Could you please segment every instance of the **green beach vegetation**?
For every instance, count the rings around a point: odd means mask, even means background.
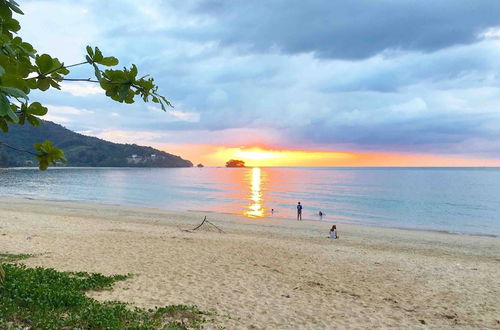
[[[29,255],[0,254],[0,262],[4,262],[4,278],[0,278],[0,329],[7,329],[183,329],[198,328],[204,323],[210,321],[211,313],[200,311],[195,306],[177,305],[158,307],[151,309],[141,309],[122,302],[100,302],[85,295],[87,291],[103,290],[110,289],[115,282],[129,278],[132,275],[123,275],[105,276],[97,273],[75,272],[62,272],[49,268],[36,267],[32,268],[12,262],[30,257]]]

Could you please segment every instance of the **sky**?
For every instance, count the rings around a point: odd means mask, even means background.
[[[64,82],[62,91],[37,92],[31,96],[50,108],[47,118],[77,132],[116,142],[149,145],[210,166],[222,166],[227,160],[237,157],[254,166],[500,166],[500,1],[484,0],[416,0],[358,0],[342,1],[320,0],[274,0],[250,1],[194,0],[172,1],[154,0],[66,1],[62,0],[42,1],[22,1],[21,36],[41,53],[49,53],[67,64],[83,61],[86,45],[98,46],[104,54],[116,56],[122,65],[138,64],[139,74],[150,74],[175,108],[165,113],[152,103],[121,104],[111,101],[94,83]],[[93,71],[90,67],[73,70],[70,77],[89,78]]]

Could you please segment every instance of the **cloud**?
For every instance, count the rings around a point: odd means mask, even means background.
[[[49,114],[46,114],[43,118],[44,120],[51,121],[59,123],[67,123],[71,122],[71,119],[66,117]]]
[[[98,86],[91,83],[80,82],[66,83],[62,82],[64,83],[61,83],[61,90],[72,95],[77,96],[85,97],[85,96],[101,94],[102,96],[105,92]]]
[[[141,74],[150,74],[176,108],[165,113],[153,104],[136,103],[127,105],[111,101],[95,84],[63,84],[63,91],[33,92],[29,98],[49,105],[49,118],[65,123],[68,128],[105,137],[104,132],[122,132],[121,141],[159,145],[167,143],[187,144],[259,145],[268,144],[278,148],[399,152],[454,153],[500,157],[500,61],[500,2],[494,1],[366,1],[243,1],[187,0],[182,2],[153,0],[141,1],[51,0],[23,2],[22,35],[42,51],[54,54],[69,63],[81,61],[86,43],[97,45],[107,54],[120,58],[120,66],[138,65]],[[72,70],[71,77],[84,78],[92,77],[92,67],[82,66]]]
[[[69,106],[62,106],[46,104],[45,105],[49,110],[50,114],[61,114],[72,115],[91,114],[95,112],[90,110],[84,109],[80,109],[75,107]]]
[[[413,1],[365,0],[337,1],[323,0],[299,1],[301,0],[264,2],[258,1],[237,1],[206,0],[198,2],[193,11],[197,16],[213,18],[213,24],[202,29],[192,28],[181,28],[179,34],[202,40],[217,40],[226,45],[239,45],[251,51],[267,52],[273,50],[293,54],[310,52],[322,58],[353,59],[361,59],[368,58],[387,50],[392,52],[407,51],[430,52],[456,45],[473,43],[482,32],[500,25],[500,3],[486,0],[477,0],[472,2],[448,0],[438,1]]]
[[[82,51],[86,45],[95,43],[98,38],[99,30],[98,20],[95,12],[89,2],[76,3],[74,2],[67,3],[60,1],[27,1],[22,3],[21,7],[25,15],[16,17],[20,20],[22,28],[19,34],[24,38],[28,38],[38,52],[51,54],[54,49],[58,50],[56,57],[67,63],[77,63],[83,61]]]

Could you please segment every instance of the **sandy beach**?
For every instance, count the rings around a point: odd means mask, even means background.
[[[2,197],[0,201],[0,253],[29,253],[37,256],[23,261],[26,265],[50,267],[60,270],[98,272],[108,275],[133,273],[134,277],[116,284],[113,290],[91,293],[98,300],[118,300],[145,307],[179,304],[196,304],[200,309],[217,312],[216,322],[207,324],[207,328],[248,329],[360,329],[364,328],[439,329],[500,329],[500,238],[378,228],[355,225],[339,225],[340,240],[326,239],[331,222],[301,221],[268,218],[250,219],[238,215],[203,212],[173,212],[155,209],[82,203],[37,201]],[[195,227],[205,217],[225,232],[220,234],[214,227],[204,226],[195,232],[182,231]]]

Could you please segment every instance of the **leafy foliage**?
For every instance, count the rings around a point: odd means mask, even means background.
[[[161,307],[147,310],[138,308],[133,308],[125,303],[117,302],[99,302],[85,295],[85,291],[110,289],[114,282],[128,278],[128,275],[104,276],[100,274],[81,272],[61,272],[48,268],[29,268],[23,265],[4,264],[5,281],[0,284],[0,328],[66,329],[178,329],[197,328],[206,321],[205,317],[211,314],[199,310],[193,306],[178,305]],[[10,254],[9,259],[16,258]]]
[[[240,160],[230,160],[226,162],[226,167],[245,167],[245,165],[244,161]]]
[[[51,141],[46,140],[45,142],[41,143],[35,143],[34,146],[35,148],[40,154],[36,157],[39,162],[40,169],[43,170],[47,169],[49,164],[56,164],[57,160],[61,160],[62,162],[67,163],[66,159],[63,151],[53,146]]]
[[[0,0],[0,130],[7,133],[11,124],[23,125],[27,122],[33,126],[39,126],[42,122],[40,118],[47,113],[47,109],[38,102],[30,102],[29,95],[32,90],[46,91],[51,88],[60,89],[61,81],[85,81],[98,83],[105,91],[105,95],[118,102],[130,104],[138,98],[145,102],[158,103],[165,112],[167,107],[172,106],[166,98],[158,93],[158,87],[154,83],[154,79],[146,75],[138,78],[138,68],[133,64],[130,69],[103,69],[103,67],[115,67],[119,62],[114,56],[104,56],[100,48],[87,46],[87,54],[84,62],[68,65],[56,58],[48,54],[38,54],[32,45],[15,34],[21,29],[19,22],[13,18],[13,13],[24,14],[14,0]],[[64,153],[46,141],[34,147],[38,151],[37,158],[42,170],[59,160],[65,162]],[[95,78],[80,79],[67,77],[70,73],[69,68],[87,64],[92,66]]]
[[[17,254],[0,253],[0,284],[2,284],[5,280],[5,272],[2,266],[2,263],[6,262],[10,262],[18,260],[25,259],[31,257],[31,255],[29,254]]]

